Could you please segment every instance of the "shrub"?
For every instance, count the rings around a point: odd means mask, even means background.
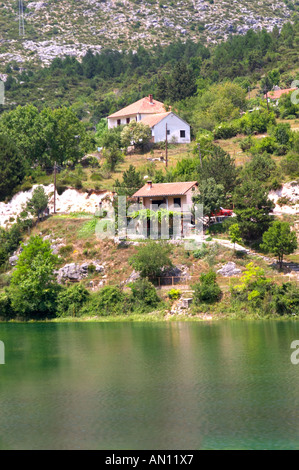
[[[91,176],[91,180],[94,181],[101,181],[103,178],[101,174],[99,173],[93,173]]]
[[[281,162],[281,166],[283,173],[289,176],[294,177],[298,176],[299,174],[299,155],[295,153],[289,153]]]
[[[197,259],[201,259],[205,257],[207,255],[208,251],[207,245],[203,243],[201,249],[196,250],[193,252],[193,256]]]
[[[299,291],[297,285],[288,282],[283,284],[282,286],[276,286],[274,292],[272,299],[272,304],[274,312],[280,315],[291,314],[299,314]]]
[[[140,272],[140,276],[143,278],[155,279],[153,278],[160,276],[164,268],[168,267],[172,267],[172,263],[169,256],[171,251],[171,246],[165,243],[161,242],[156,242],[152,240],[148,240],[145,244],[138,247],[137,253],[130,258],[129,262],[135,270]]]
[[[126,303],[127,299],[124,293],[116,286],[105,286],[96,293],[92,295],[88,303],[84,305],[81,311],[81,314],[95,315],[104,316],[108,316],[114,314],[118,314],[125,313],[128,309]]]
[[[0,292],[0,317],[7,319],[10,318],[14,317],[14,313],[13,309],[11,305],[11,300],[9,296],[6,292],[2,292],[1,294]]]
[[[58,294],[57,309],[57,315],[61,317],[68,316],[78,316],[83,305],[88,299],[90,294],[82,284],[78,284],[63,290]]]
[[[265,297],[267,293],[271,291],[272,285],[271,280],[267,279],[263,269],[255,266],[253,263],[249,263],[246,267],[246,269],[243,273],[240,280],[241,284],[233,287],[231,291],[232,297],[240,301],[245,302],[249,302],[250,307],[258,308],[262,306],[262,301]]]
[[[168,293],[168,297],[172,300],[176,300],[180,298],[181,296],[181,291],[178,289],[171,289]]]
[[[154,286],[151,282],[146,279],[140,279],[130,285],[132,293],[131,299],[132,303],[133,310],[138,310],[143,312],[155,308],[161,301],[158,295]]]
[[[216,273],[212,271],[201,275],[199,283],[194,284],[193,287],[194,293],[193,297],[195,305],[198,305],[202,303],[214,303],[220,300],[222,292],[219,286],[216,281]]]

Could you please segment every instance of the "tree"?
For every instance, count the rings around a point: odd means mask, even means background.
[[[32,163],[36,162],[41,156],[45,150],[46,146],[43,139],[42,128],[42,124],[39,115],[38,109],[34,106],[28,103],[26,106],[19,106],[15,109],[11,111],[3,113],[0,118],[0,132],[9,135],[19,152],[22,156],[24,161]]]
[[[242,241],[240,229],[238,224],[232,224],[229,228],[229,237],[234,245],[234,251],[235,249],[235,244],[237,243],[241,243]]]
[[[170,77],[168,84],[167,97],[173,102],[182,100],[188,97],[193,95],[196,91],[196,86],[195,75],[192,69],[183,61],[177,63]]]
[[[148,144],[152,136],[150,127],[146,125],[141,122],[132,121],[124,127],[121,133],[121,140],[123,147],[126,148],[133,144],[136,148],[140,148],[142,151]]]
[[[46,108],[40,113],[40,117],[42,128],[42,133],[45,144],[45,150],[41,159],[42,163],[47,164],[54,164],[54,162],[61,164],[68,162],[76,163],[85,155],[87,151],[91,149],[94,143],[89,134],[87,133],[85,124],[79,120],[72,108],[63,107],[56,109]]]
[[[54,273],[54,269],[57,262],[57,256],[53,255],[51,250],[50,243],[37,236],[38,237],[31,237],[27,245],[23,245],[23,250],[19,257],[16,267],[12,275],[9,291],[10,295],[12,308],[17,315],[28,317],[43,317],[55,314],[56,310],[56,302],[59,289]]]
[[[283,259],[284,255],[292,254],[296,249],[298,245],[297,242],[296,232],[292,231],[291,230],[289,223],[285,222],[275,221],[269,229],[263,235],[263,242],[261,245],[262,249],[274,254],[277,257],[280,269],[282,268]]]
[[[14,190],[22,181],[26,173],[24,161],[20,153],[13,143],[11,138],[8,138],[6,135],[0,134],[0,200],[3,200],[7,197],[12,195]]]
[[[234,159],[226,152],[219,146],[214,145],[210,145],[205,149],[203,149],[202,170],[199,167],[200,179],[207,180],[212,174],[216,183],[223,185],[225,194],[231,193],[234,188],[236,184],[237,172]]]
[[[31,199],[27,202],[27,210],[39,218],[43,213],[47,207],[48,205],[48,198],[47,194],[46,194],[43,186],[37,186],[33,191]]]
[[[244,177],[253,181],[257,180],[261,182],[266,182],[271,176],[274,172],[276,168],[276,164],[275,162],[268,153],[265,152],[261,154],[255,154],[251,160],[244,165],[241,175],[244,175]]]
[[[51,165],[55,162],[62,164],[68,161],[75,162],[82,158],[89,149],[92,148],[93,141],[87,132],[85,124],[81,122],[71,108],[64,107],[55,109],[45,108],[39,113],[38,109],[32,105],[20,106],[13,110],[5,113],[0,117],[0,131],[9,135],[26,162],[31,163],[39,163],[45,165]]]
[[[192,198],[194,204],[203,204],[203,215],[208,218],[208,224],[210,224],[211,217],[219,211],[223,203],[225,197],[223,185],[219,184],[215,182],[214,178],[209,178],[200,182],[199,189],[199,193]]]
[[[124,160],[122,152],[118,149],[114,147],[107,149],[105,148],[102,153],[105,160],[105,168],[110,172],[114,172],[116,168],[116,166]]]
[[[144,245],[140,245],[137,250],[137,253],[130,258],[129,262],[133,267],[136,271],[140,272],[140,276],[143,278],[148,278],[152,280],[161,275],[163,269],[172,267],[172,263],[170,258],[171,248],[167,243],[152,241],[154,240],[148,240]]]
[[[121,183],[120,183],[118,179],[116,180],[115,185],[118,195],[125,195],[130,197],[131,196],[143,185],[143,180],[140,172],[136,170],[134,166],[130,165],[129,169],[124,172],[123,175],[123,179]]]
[[[242,238],[248,241],[253,241],[259,239],[262,235],[269,227],[272,221],[272,217],[269,215],[275,204],[268,198],[268,191],[259,181],[246,179],[242,183],[236,187],[233,198],[234,204],[234,210],[237,216],[237,222],[239,226]]]
[[[220,298],[222,293],[220,288],[216,281],[216,273],[212,271],[208,271],[210,272],[201,274],[199,283],[193,285],[194,294],[193,296],[195,305],[199,305],[203,302],[208,303],[213,303],[217,302]]]
[[[124,127],[125,126],[119,126],[108,129],[106,123],[106,127],[105,129],[101,129],[101,125],[96,135],[97,143],[102,147],[106,149],[116,148],[117,149],[121,149],[122,147],[122,143],[121,134]]]

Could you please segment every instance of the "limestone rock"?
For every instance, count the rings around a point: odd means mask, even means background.
[[[219,274],[226,277],[236,276],[240,274],[241,272],[242,271],[238,268],[237,268],[235,263],[233,262],[229,262],[226,264],[220,269],[216,272]]]

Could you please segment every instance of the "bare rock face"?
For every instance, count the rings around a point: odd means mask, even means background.
[[[240,274],[241,272],[242,271],[238,268],[237,268],[235,263],[233,262],[229,262],[226,264],[220,269],[216,272],[219,274],[226,277],[236,276]]]
[[[12,266],[16,266],[19,256],[19,255],[16,254],[12,256],[9,259],[9,264]]]
[[[60,283],[67,281],[67,280],[77,282],[87,277],[90,270],[92,269],[95,273],[100,273],[104,271],[104,266],[96,263],[90,263],[86,262],[81,265],[77,263],[71,263],[67,264],[61,268],[56,272],[57,276],[57,281]]]

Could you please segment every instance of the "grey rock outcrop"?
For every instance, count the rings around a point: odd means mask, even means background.
[[[72,281],[77,282],[87,277],[90,270],[92,270],[97,273],[100,273],[104,271],[104,266],[97,263],[90,263],[86,262],[81,265],[77,263],[71,263],[67,264],[61,268],[56,272],[57,276],[57,280],[60,284],[68,280]]]
[[[216,272],[219,274],[226,277],[236,276],[240,274],[241,272],[242,271],[238,268],[237,268],[235,263],[233,262],[229,262],[226,264],[220,269]]]
[[[16,254],[12,256],[9,259],[9,264],[12,266],[16,266],[19,256],[19,255]]]

